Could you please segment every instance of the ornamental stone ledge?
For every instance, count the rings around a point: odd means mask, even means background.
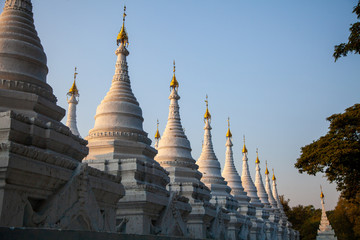
[[[57,102],[57,98],[53,95],[53,93],[49,91],[42,87],[33,84],[20,81],[16,80],[12,80],[0,79],[0,88],[4,89],[15,90],[31,93],[33,93],[49,100],[50,102],[55,103]]]

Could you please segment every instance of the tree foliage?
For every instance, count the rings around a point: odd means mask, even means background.
[[[315,209],[312,205],[306,206],[299,205],[291,208],[289,205],[290,199],[285,200],[283,196],[279,196],[284,209],[285,214],[288,218],[288,221],[292,223],[292,228],[300,232],[300,239],[305,240],[311,240],[315,239],[317,234],[317,230],[319,226],[321,215],[321,209]]]
[[[341,192],[343,197],[349,200],[355,201],[359,200],[358,196],[360,195],[360,104],[356,104],[353,106],[346,109],[344,113],[339,114],[335,114],[327,118],[330,124],[328,133],[312,143],[301,148],[301,155],[297,160],[295,166],[299,171],[301,173],[305,172],[311,175],[315,175],[320,172],[324,173],[329,181],[337,183],[337,189]]]
[[[338,45],[335,46],[335,48],[333,56],[335,59],[335,63],[340,57],[344,56],[348,56],[346,55],[350,52],[357,54],[360,54],[360,22],[356,22],[356,23],[350,25],[350,34],[348,38],[348,42],[346,43],[342,43]],[[353,12],[354,13],[356,14],[358,19],[360,19],[360,0],[359,0],[358,4],[354,7]]]
[[[360,205],[340,197],[334,210],[326,212],[328,218],[331,225],[334,230],[338,240],[360,240]],[[300,234],[300,239],[305,240],[311,240],[315,239],[319,228],[321,217],[321,209],[316,209],[311,205],[306,206],[300,205],[292,207],[289,206],[290,199],[285,200],[284,196],[280,196],[280,200],[284,208],[284,211],[292,225],[293,229],[297,230]],[[356,201],[360,203],[360,200]]]

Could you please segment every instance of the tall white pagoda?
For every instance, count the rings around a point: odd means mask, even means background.
[[[218,206],[218,214],[217,218],[219,219],[221,223],[228,223],[231,219],[232,223],[237,217],[233,214],[235,218],[230,219],[230,214],[225,214],[228,212],[235,212],[238,207],[237,201],[230,195],[231,189],[227,184],[227,183],[221,175],[221,167],[219,162],[215,154],[213,147],[211,132],[211,115],[208,108],[208,100],[206,95],[206,111],[204,115],[204,120],[205,124],[204,131],[204,138],[202,146],[202,151],[197,163],[199,166],[199,170],[203,175],[201,179],[206,185],[210,188],[212,197],[211,202]],[[217,238],[221,238],[220,233],[212,237]],[[216,224],[222,227],[217,222]],[[224,233],[227,231],[224,229]]]
[[[215,216],[216,212],[214,206],[209,203],[211,197],[209,188],[205,186],[201,179],[202,175],[198,170],[198,166],[192,156],[190,142],[185,134],[181,123],[179,101],[180,97],[178,93],[179,84],[175,75],[175,62],[174,60],[173,75],[170,85],[170,94],[169,98],[170,102],[168,119],[166,127],[161,138],[157,127],[155,136],[156,142],[154,143],[159,153],[154,157],[157,162],[169,172],[170,182],[168,186],[169,190],[177,192],[181,196],[188,198],[192,209],[188,217],[187,223],[191,237],[203,238],[207,238],[208,235],[206,227]]]
[[[48,69],[47,64],[47,58],[34,24],[33,7],[31,0],[2,0],[3,10],[0,16],[0,163],[0,224],[1,228],[41,229],[81,230],[86,231],[116,232],[115,215],[117,201],[124,195],[124,187],[120,184],[120,179],[90,167],[81,161],[88,154],[87,141],[74,135],[67,126],[60,122],[65,115],[65,110],[57,105],[57,99],[53,93],[53,89],[47,82]],[[7,237],[0,233],[0,238],[16,239],[11,236]],[[31,238],[30,234],[24,233],[25,238]],[[41,5],[45,1],[38,1],[36,5]]]
[[[289,239],[288,223],[288,219],[283,209],[283,207],[281,203],[280,198],[278,194],[276,180],[275,174],[273,168],[273,174],[272,179],[273,183],[273,187],[272,191],[274,199],[276,200],[277,206],[279,210],[280,215],[279,224],[278,235],[279,239],[285,240]]]
[[[254,208],[255,206],[255,214],[256,215],[251,218],[252,223],[251,232],[251,239],[264,239],[266,231],[263,216],[264,205],[260,200],[257,193],[257,190],[251,177],[248,164],[248,156],[247,158],[248,151],[245,144],[245,136],[244,138],[244,143],[242,151],[243,155],[243,163],[242,174],[241,178],[243,185],[244,189],[247,193],[248,197],[250,197],[250,203]]]
[[[79,132],[77,128],[76,111],[76,107],[79,101],[79,93],[78,89],[76,85],[76,78],[78,74],[77,72],[77,68],[75,66],[74,79],[72,86],[67,94],[68,98],[67,99],[69,106],[68,105],[67,119],[66,126],[68,126],[73,134],[80,137],[80,136]]]
[[[125,29],[125,6],[124,8],[123,23],[120,31],[117,37],[117,43],[118,47],[115,52],[117,59],[115,66],[115,73],[113,77],[110,89],[97,109],[95,117],[95,124],[86,138],[88,140],[89,154],[84,161],[90,165],[106,172],[109,172],[122,178],[121,182],[124,186],[126,190],[125,196],[119,201],[117,211],[117,223],[124,228],[126,233],[147,234],[156,234],[165,230],[160,228],[161,222],[161,213],[165,207],[169,204],[169,193],[166,189],[166,186],[169,182],[168,172],[164,169],[154,159],[157,152],[154,148],[150,146],[151,142],[147,134],[143,129],[143,122],[142,111],[137,100],[132,92],[126,59],[129,54],[128,48],[128,35]]]
[[[228,129],[226,135],[226,143],[225,164],[223,170],[222,175],[227,183],[228,186],[231,187],[231,192],[230,192],[233,196],[238,202],[238,212],[241,214],[238,218],[241,224],[241,229],[239,235],[241,239],[247,239],[248,237],[249,231],[251,227],[251,221],[249,215],[255,216],[255,208],[249,204],[250,200],[243,188],[241,179],[237,171],[234,163],[233,152],[232,134],[230,128],[230,120],[228,117]]]
[[[322,208],[322,212],[321,219],[318,231],[317,230],[317,235],[316,240],[337,240],[337,238],[335,235],[335,233],[331,226],[326,214],[325,208],[324,195],[322,190],[321,188],[321,193],[320,195]]]
[[[269,239],[274,239],[277,234],[278,229],[277,225],[279,220],[275,215],[275,209],[273,209],[269,201],[269,197],[263,183],[261,172],[259,156],[258,155],[258,150],[256,151],[257,155],[256,160],[255,162],[256,166],[255,185],[257,189],[258,195],[261,201],[264,205],[263,218],[265,220],[266,228],[266,234]]]

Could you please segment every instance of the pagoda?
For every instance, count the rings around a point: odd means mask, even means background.
[[[80,137],[80,136],[79,132],[77,128],[76,113],[76,105],[78,104],[79,100],[79,93],[78,89],[76,85],[76,77],[78,74],[76,70],[78,69],[75,66],[74,80],[72,86],[67,94],[68,98],[67,99],[69,105],[68,110],[68,114],[67,119],[66,126],[68,126],[73,134]]]
[[[337,240],[337,238],[335,235],[335,233],[331,226],[326,214],[325,207],[324,195],[322,190],[321,188],[321,193],[320,195],[322,208],[322,212],[321,219],[318,231],[317,230],[317,235],[316,240]]]
[[[278,194],[276,180],[277,182],[277,180],[275,176],[274,169],[273,170],[272,182],[273,180],[272,188],[273,186],[272,190],[273,196],[276,201],[277,206],[279,210],[280,215],[279,216],[279,223],[278,234],[278,238],[284,240],[291,239],[289,238],[288,223],[288,219],[284,211],[280,198]]]
[[[265,222],[266,228],[266,234],[269,239],[273,239],[277,234],[278,217],[277,219],[275,216],[275,209],[272,209],[272,207],[269,201],[269,197],[267,192],[265,189],[263,182],[261,173],[260,162],[258,154],[258,148],[256,152],[257,156],[255,161],[256,167],[255,184],[259,198],[264,205],[263,218]]]
[[[119,201],[116,214],[119,228],[123,232],[141,234],[159,234],[167,231],[160,226],[162,212],[169,203],[170,192],[166,190],[166,186],[169,182],[168,172],[163,168],[154,159],[157,152],[151,145],[151,141],[148,137],[148,135],[143,129],[143,122],[142,111],[137,100],[132,92],[128,69],[127,61],[129,40],[125,27],[125,13],[126,7],[124,7],[123,21],[121,29],[117,37],[117,43],[118,47],[115,52],[117,59],[115,66],[115,73],[113,77],[110,89],[96,110],[95,121],[94,127],[90,130],[86,139],[88,140],[89,154],[84,160],[90,165],[99,169],[117,176],[121,176],[126,192],[125,196]]]
[[[234,225],[235,221],[238,221],[237,216],[235,212],[238,207],[238,203],[230,193],[231,189],[227,184],[227,183],[221,175],[221,167],[219,162],[216,156],[213,148],[211,132],[211,115],[208,108],[208,99],[206,95],[206,110],[204,116],[205,127],[204,128],[204,138],[202,146],[202,151],[197,163],[199,166],[199,170],[203,175],[201,179],[211,191],[212,198],[211,202],[217,206],[218,206],[218,214],[217,219],[223,219],[219,222],[224,223],[231,222],[230,225]],[[214,236],[216,239],[226,232],[225,226],[226,224],[222,227],[218,222],[220,220],[214,219],[215,222],[219,229],[218,234]],[[236,228],[232,226],[229,233],[233,235]]]
[[[226,133],[226,143],[225,164],[223,170],[222,175],[227,183],[227,185],[231,188],[231,192],[230,192],[233,196],[238,202],[238,209],[237,211],[241,214],[238,217],[240,224],[241,222],[240,232],[239,234],[241,239],[248,239],[249,231],[251,227],[251,223],[249,215],[255,216],[255,208],[249,204],[250,199],[247,195],[243,188],[241,179],[237,171],[234,163],[233,152],[232,134],[230,128],[230,118],[228,118],[228,129]]]
[[[46,81],[48,71],[47,64],[47,58],[35,28],[32,9],[32,4],[30,0],[6,0],[0,18],[0,160],[1,164],[0,169],[1,174],[0,183],[0,226],[7,227],[36,228],[116,232],[115,216],[116,204],[124,194],[124,188],[120,183],[119,178],[90,167],[85,163],[80,162],[88,154],[87,141],[72,133],[69,128],[60,122],[65,115],[65,110],[57,105],[57,100],[50,85]]]
[[[198,170],[198,166],[192,156],[190,142],[185,134],[184,130],[181,123],[179,101],[180,97],[178,93],[179,83],[175,74],[175,62],[174,60],[173,75],[170,85],[170,94],[169,98],[170,102],[168,119],[166,127],[161,138],[157,127],[155,137],[156,141],[155,145],[159,153],[155,157],[156,161],[169,172],[170,182],[168,186],[168,190],[175,191],[180,195],[188,198],[192,209],[187,219],[187,224],[191,237],[206,238],[209,234],[206,227],[215,216],[216,212],[214,206],[209,203],[211,197],[209,188],[205,186],[201,179],[202,175]]]

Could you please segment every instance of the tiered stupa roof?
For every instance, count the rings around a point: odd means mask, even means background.
[[[273,209],[278,209],[277,202],[274,197],[271,189],[271,185],[270,181],[269,172],[267,165],[267,163],[266,162],[265,179],[265,188],[268,195],[268,199],[270,204]]]
[[[98,107],[96,112],[94,128],[89,131],[88,139],[89,154],[85,160],[89,165],[122,177],[121,183],[125,186],[126,192],[125,197],[121,199],[118,204],[117,215],[118,218],[128,219],[126,232],[130,233],[145,234],[150,234],[150,224],[138,224],[142,221],[156,223],[159,219],[158,212],[168,205],[169,193],[165,187],[169,182],[168,172],[154,159],[157,152],[154,148],[150,146],[151,142],[147,134],[143,129],[143,120],[142,111],[132,91],[130,80],[128,73],[128,67],[126,57],[130,54],[127,48],[128,44],[128,36],[125,30],[125,10],[124,12],[123,24],[117,39],[118,47],[115,52],[117,59],[115,67],[115,73],[113,77],[110,89]]]
[[[226,135],[226,152],[225,163],[222,174],[222,175],[230,188],[231,186],[231,193],[234,197],[239,203],[240,205],[243,204],[247,205],[249,203],[250,199],[247,195],[243,188],[241,178],[238,173],[235,166],[233,157],[233,153],[232,146],[233,148],[232,138],[232,134],[230,128],[230,119],[228,119],[228,129]]]
[[[208,108],[208,100],[206,95],[206,111],[204,115],[205,126],[204,138],[202,146],[202,151],[200,156],[197,162],[200,171],[203,175],[201,179],[210,189],[213,196],[230,196],[231,188],[227,184],[227,183],[221,175],[221,167],[219,162],[216,156],[213,148],[211,132],[211,115]]]
[[[248,152],[245,143],[245,136],[244,138],[244,143],[242,152],[243,154],[243,166],[241,179],[243,184],[244,189],[247,193],[247,196],[250,197],[250,203],[252,203],[254,207],[262,208],[263,206],[257,194],[257,190],[251,178],[251,177],[248,164],[248,158],[247,156]]]
[[[193,158],[191,154],[192,149],[182,126],[180,115],[180,109],[178,101],[180,98],[178,91],[179,84],[176,78],[175,71],[175,62],[174,60],[173,75],[170,85],[170,94],[169,98],[170,102],[168,119],[167,124],[158,145],[158,153],[155,158],[156,161],[169,172],[170,183],[174,189],[180,183],[183,187],[185,183],[197,184],[200,189],[206,189],[203,193],[197,192],[202,196],[196,196],[195,199],[198,197],[207,199],[209,202],[210,194],[209,190],[200,180],[202,175],[198,170],[198,166]],[[194,189],[191,188],[189,194],[185,194],[188,198],[193,199],[193,193]],[[155,134],[159,136],[161,134]]]
[[[203,175],[201,179],[211,191],[212,196],[212,200],[211,200],[214,204],[218,203],[218,199],[223,207],[230,210],[235,210],[239,207],[237,202],[230,193],[231,189],[227,184],[227,183],[221,175],[221,167],[219,162],[216,156],[213,148],[211,132],[211,115],[208,108],[208,100],[206,95],[206,111],[204,115],[205,126],[204,129],[204,139],[202,147],[202,151],[200,156],[197,162],[200,171]]]
[[[260,166],[260,162],[258,154],[258,149],[257,152],[257,157],[255,162],[256,164],[256,170],[255,181],[255,185],[257,190],[257,194],[259,198],[264,205],[265,208],[271,208],[271,206],[268,199],[268,195],[266,191],[263,183],[261,174],[260,170],[261,170]]]
[[[132,92],[130,78],[128,74],[128,67],[126,57],[130,54],[127,49],[128,41],[128,36],[125,30],[124,22],[126,14],[124,12],[123,24],[117,39],[118,47],[115,52],[117,56],[115,71],[110,89],[100,104],[97,108],[94,127],[89,132],[88,138],[90,151],[87,159],[104,158],[108,154],[113,155],[114,158],[127,158],[138,157],[144,159],[144,157],[151,159],[155,156],[156,152],[150,145],[152,141],[148,138],[148,134],[143,129],[143,120],[142,111],[136,98]]]
[[[36,116],[47,122],[52,120],[59,121],[65,116],[65,110],[56,105],[57,100],[53,93],[51,86],[47,84],[46,77],[48,72],[47,63],[47,59],[36,30],[35,29],[32,8],[32,4],[30,0],[7,0],[4,5],[4,9],[0,17],[0,111],[10,109],[30,117]],[[8,95],[8,90],[13,91]]]

